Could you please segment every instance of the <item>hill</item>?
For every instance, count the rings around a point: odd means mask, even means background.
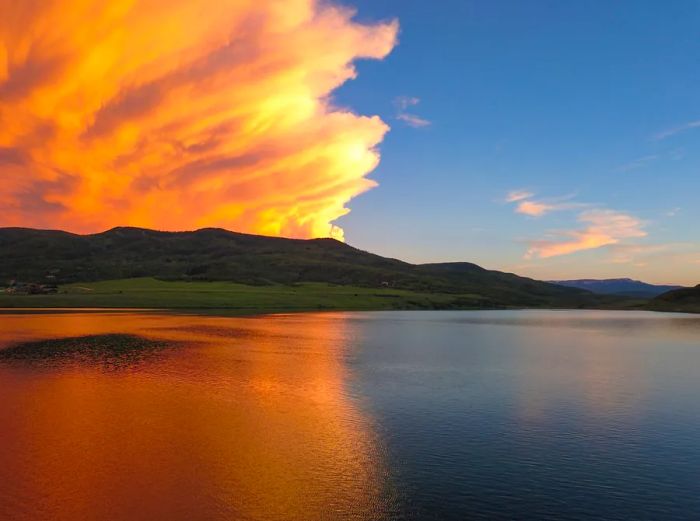
[[[588,290],[594,293],[603,294],[609,294],[641,298],[652,298],[672,290],[681,289],[683,286],[663,285],[655,285],[627,278],[621,278],[619,279],[584,279],[552,281],[551,282],[564,286]]]
[[[693,312],[700,313],[700,285],[694,287],[675,290],[665,293],[651,300],[649,304],[649,308],[654,310],[663,311]]]
[[[297,240],[237,233],[219,229],[206,229],[190,232],[167,232],[121,227],[97,234],[80,235],[57,231],[11,228],[0,229],[0,280],[44,281],[48,278],[58,284],[152,277],[165,281],[224,281],[256,286],[319,283],[367,288],[395,289],[427,294],[470,295],[469,307],[477,300],[482,307],[595,307],[619,304],[615,299],[598,297],[586,291],[533,280],[512,274],[488,270],[471,263],[445,263],[417,265],[368,253],[332,239]]]

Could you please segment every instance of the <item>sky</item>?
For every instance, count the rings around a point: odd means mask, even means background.
[[[190,0],[47,0],[39,2],[0,0],[0,193],[0,226],[26,226],[92,233],[123,224],[175,231],[213,226],[245,232],[305,238],[331,235],[361,249],[414,262],[468,261],[541,279],[630,277],[658,283],[700,283],[700,206],[697,202],[700,191],[700,73],[699,4],[694,1],[596,1],[582,2],[499,0],[353,0],[316,2],[312,0],[222,0],[207,4]]]
[[[400,20],[399,42],[385,61],[359,64],[359,77],[336,91],[337,102],[364,113],[378,114],[392,127],[381,145],[382,161],[371,176],[380,186],[349,203],[352,212],[338,221],[350,242],[368,250],[420,262],[468,260],[486,266],[544,279],[629,277],[661,283],[697,284],[700,280],[700,148],[700,4],[692,1],[658,2],[653,1],[583,2],[497,0],[425,2],[418,0],[352,0],[360,20]]]

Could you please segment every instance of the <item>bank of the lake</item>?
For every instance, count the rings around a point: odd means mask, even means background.
[[[24,295],[0,293],[0,308],[103,308],[225,310],[247,314],[301,311],[334,310],[339,311],[367,311],[429,309],[502,309],[508,307],[478,294],[421,292],[385,287],[378,288],[320,283],[246,285],[229,282],[175,281],[165,281],[152,278],[135,278],[121,280],[81,283],[60,286],[55,294]],[[609,309],[642,309],[646,302],[633,299],[603,299],[594,306]],[[562,307],[546,300],[539,307]]]

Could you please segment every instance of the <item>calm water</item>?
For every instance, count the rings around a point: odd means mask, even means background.
[[[0,314],[0,466],[0,520],[304,520],[335,519],[700,520],[700,317],[629,312],[498,311],[494,312],[410,312],[310,314],[253,318],[230,318],[128,313]]]

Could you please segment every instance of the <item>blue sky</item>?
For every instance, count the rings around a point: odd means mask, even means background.
[[[344,2],[356,8],[359,21],[400,20],[399,44],[385,60],[358,62],[358,77],[335,92],[334,102],[362,114],[377,114],[393,128],[381,145],[382,162],[372,176],[380,186],[351,201],[351,213],[339,220],[351,245],[416,262],[465,260],[540,278],[612,277],[628,276],[657,282],[700,283],[700,205],[696,204],[700,187],[698,144],[700,140],[700,41],[698,34],[700,3],[688,1],[661,2],[468,1],[354,0]]]

